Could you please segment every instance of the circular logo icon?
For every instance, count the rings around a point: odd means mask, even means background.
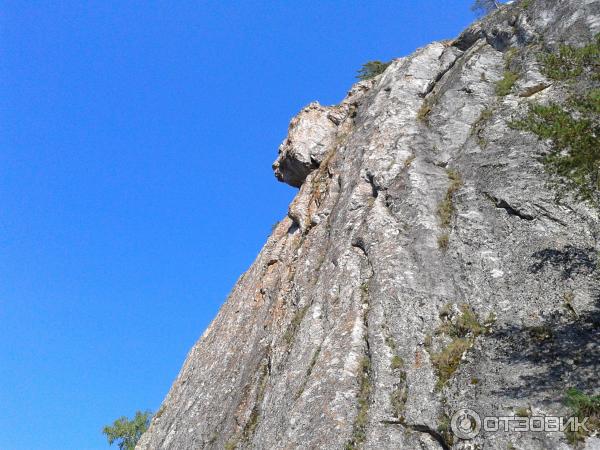
[[[472,439],[478,435],[481,429],[481,419],[478,413],[470,409],[461,409],[454,413],[451,419],[450,425],[453,432],[458,438],[467,440]]]

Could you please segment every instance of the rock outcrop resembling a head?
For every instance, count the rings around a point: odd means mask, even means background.
[[[299,188],[309,173],[320,165],[327,150],[335,139],[337,126],[328,116],[328,108],[322,106],[317,102],[313,102],[306,107],[291,121],[287,137],[280,146],[277,160],[273,163],[273,169],[278,180]]]
[[[279,147],[278,156],[272,167],[278,180],[295,187],[300,187],[310,172],[319,167],[328,152],[336,142],[339,128],[352,112],[356,106],[359,97],[373,85],[372,81],[365,81],[356,84],[339,105],[327,107],[321,105],[317,102],[311,103],[300,111],[297,116],[291,120],[286,138]]]

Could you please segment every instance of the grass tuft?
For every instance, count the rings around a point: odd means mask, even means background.
[[[519,78],[519,74],[509,70],[505,70],[503,78],[496,83],[496,94],[499,96],[507,96],[511,91],[514,85]]]
[[[594,396],[590,396],[575,388],[571,388],[566,391],[565,404],[571,409],[571,416],[579,418],[581,420],[588,418],[586,425],[589,433],[582,429],[574,431],[565,431],[567,439],[570,443],[576,443],[584,440],[589,434],[600,431],[600,395]]]
[[[359,372],[359,391],[358,398],[359,410],[354,423],[354,428],[352,436],[350,440],[345,447],[346,450],[353,450],[359,448],[366,438],[366,429],[368,421],[369,399],[372,389],[370,378],[371,368],[371,362],[369,357],[366,356],[361,360]]]
[[[466,352],[474,343],[477,337],[488,332],[489,328],[481,324],[472,308],[468,305],[464,304],[460,306],[460,314],[452,319],[451,314],[452,309],[446,305],[442,310],[441,316],[444,320],[443,324],[436,330],[436,334],[442,334],[452,338],[451,342],[439,352],[432,355],[431,359],[438,376],[437,389],[441,390],[457,369],[463,356]]]

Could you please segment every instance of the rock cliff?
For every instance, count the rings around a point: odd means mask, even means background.
[[[190,352],[178,377],[136,449],[467,449],[557,449],[580,445],[598,449],[595,436],[575,441],[562,432],[483,432],[468,440],[449,425],[454,412],[468,407],[482,416],[564,416],[570,413],[563,401],[566,390],[574,386],[591,395],[599,393],[600,354],[599,209],[559,183],[540,158],[549,153],[552,142],[510,124],[533,103],[566,102],[575,82],[555,80],[544,71],[539,54],[557,50],[560,43],[578,47],[589,44],[600,31],[600,0],[522,0],[503,7],[469,27],[456,40],[432,43],[407,57],[398,58],[379,76],[357,83],[339,105],[328,107],[312,102],[293,119],[273,167],[277,178],[299,189],[286,217],[278,224],[254,263],[236,284],[220,312]]]

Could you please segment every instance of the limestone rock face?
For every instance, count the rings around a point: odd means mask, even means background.
[[[313,102],[294,119],[274,165],[276,177],[300,190],[253,265],[238,281],[221,310],[189,354],[180,373],[136,449],[468,449],[571,449],[563,433],[484,432],[469,440],[451,433],[449,420],[459,408],[469,408],[484,416],[513,416],[520,409],[534,415],[567,415],[562,396],[569,386],[598,394],[600,366],[599,211],[566,193],[559,200],[539,159],[550,144],[508,125],[531,102],[563,101],[565,87],[543,77],[537,56],[541,45],[584,44],[600,31],[600,0],[531,0],[512,3],[471,26],[454,41],[433,43],[393,62],[380,77],[356,84],[339,106],[325,107]],[[520,76],[506,97],[497,95],[496,84],[516,57]],[[589,437],[586,448],[598,448],[598,439]]]

